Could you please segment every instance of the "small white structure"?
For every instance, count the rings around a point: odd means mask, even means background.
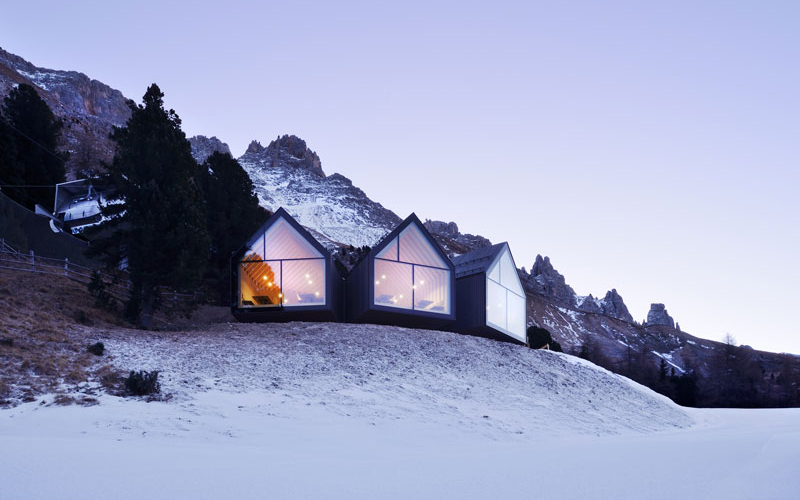
[[[56,186],[53,216],[60,221],[64,230],[68,230],[74,234],[82,231],[85,227],[99,223],[102,218],[100,207],[101,203],[105,203],[105,196],[103,191],[97,189],[90,179],[80,179],[55,185]]]

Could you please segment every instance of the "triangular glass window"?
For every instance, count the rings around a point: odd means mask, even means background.
[[[399,261],[441,268],[447,268],[447,265],[433,246],[435,243],[431,242],[413,222],[399,235]]]
[[[397,261],[398,259],[397,242],[397,238],[393,238],[391,242],[380,252],[376,256],[376,258]]]
[[[265,260],[280,259],[293,259],[316,258],[323,257],[319,251],[309,242],[288,222],[284,219],[278,219],[266,232],[264,236],[265,240]]]
[[[506,288],[519,295],[524,296],[524,292],[522,288],[518,274],[509,250],[506,247],[500,258],[500,283]]]

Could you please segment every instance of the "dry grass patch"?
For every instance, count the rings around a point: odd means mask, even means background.
[[[78,390],[77,386],[98,378],[95,372],[105,366],[101,358],[87,352],[87,347],[96,341],[97,328],[112,328],[122,326],[122,321],[110,312],[94,307],[94,300],[88,293],[86,286],[65,277],[6,270],[0,270],[0,340],[0,401],[0,407],[33,400],[42,393],[63,393]]]

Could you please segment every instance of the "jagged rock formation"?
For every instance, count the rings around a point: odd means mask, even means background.
[[[261,153],[265,149],[258,140],[253,140],[248,146],[247,150],[246,148],[245,154],[256,154]]]
[[[564,276],[559,273],[555,270],[550,261],[549,257],[545,256],[537,255],[533,266],[529,274],[523,269],[520,276],[524,287],[526,291],[544,296],[551,299],[560,304],[570,307],[576,307],[576,296],[575,292],[566,282]]]
[[[585,297],[577,297],[577,308],[584,311],[602,314],[625,321],[633,322],[633,318],[630,313],[622,298],[614,288],[606,293],[605,297],[601,299],[595,298],[590,294]]]
[[[209,137],[198,135],[188,139],[190,143],[192,151],[192,155],[197,162],[201,164],[212,154],[216,152],[231,154],[230,147],[215,136]]]
[[[465,254],[479,248],[483,248],[491,246],[491,242],[486,238],[476,235],[460,233],[457,224],[454,222],[447,223],[440,221],[425,220],[424,225],[426,228],[437,241],[443,249],[451,258],[456,256]]]
[[[71,154],[67,164],[67,177],[73,180],[81,170],[102,170],[101,162],[110,162],[114,153],[114,144],[109,137],[112,127],[124,125],[130,115],[127,99],[119,91],[76,71],[63,71],[40,68],[25,60],[0,48],[0,98],[5,97],[17,84],[24,83],[34,86],[56,116],[64,121],[59,148]]]
[[[668,313],[664,304],[658,303],[653,303],[648,313],[646,322],[644,326],[662,325],[674,328],[675,326],[673,318]]]
[[[258,141],[253,141],[239,161],[250,176],[262,206],[273,211],[282,206],[303,225],[330,248],[352,245],[356,247],[372,246],[401,221],[398,216],[378,203],[374,202],[347,178],[339,174],[325,175],[318,155],[307,147],[306,142],[295,136],[284,135],[273,141],[265,149]]]
[[[325,177],[319,156],[313,151],[308,148],[304,140],[293,135],[283,135],[274,140],[265,148],[257,141],[252,141],[244,155],[252,162],[257,162],[266,167],[288,167],[304,169],[317,176]]]

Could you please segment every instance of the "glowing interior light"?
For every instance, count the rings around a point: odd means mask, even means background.
[[[380,283],[379,279],[378,281],[377,279],[375,282],[376,285],[379,285]]]
[[[425,283],[424,280],[420,280],[420,284],[424,284]]]
[[[400,299],[404,298],[404,296],[405,295],[401,294],[399,296]]]
[[[268,279],[266,275],[264,277],[263,275],[263,280],[267,280]]]
[[[268,282],[267,285],[269,287],[273,286],[272,285],[272,282]]]
[[[283,297],[282,293],[279,293],[278,295],[279,297]]]
[[[313,283],[312,280],[307,280],[309,281],[306,283],[311,284]]]
[[[382,279],[386,279],[386,275],[382,275],[381,278]]]
[[[305,276],[306,279],[310,278],[310,276],[311,275],[307,274]]]
[[[316,297],[320,296],[320,292],[315,292],[315,296],[318,296]]]
[[[413,284],[412,289],[416,289],[416,285],[414,285]]]

